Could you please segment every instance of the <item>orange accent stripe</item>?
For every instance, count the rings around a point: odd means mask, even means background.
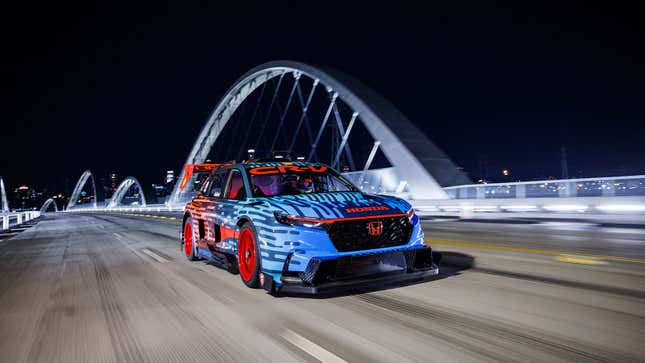
[[[222,242],[228,238],[236,238],[236,229],[232,228],[224,227],[225,226],[220,226],[220,238]]]
[[[312,222],[329,224],[338,221],[360,220],[367,219],[375,219],[382,218],[397,217],[408,216],[408,217],[412,216],[413,212],[411,213],[405,213],[391,214],[368,216],[355,217],[341,218],[319,219],[314,218],[304,217],[289,216],[288,218],[296,220]]]

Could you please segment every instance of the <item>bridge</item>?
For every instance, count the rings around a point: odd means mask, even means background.
[[[394,195],[408,199],[421,217],[427,243],[443,253],[440,276],[434,280],[360,290],[321,299],[272,298],[260,291],[245,288],[234,274],[201,262],[187,262],[180,252],[178,236],[184,204],[194,196],[200,180],[193,174],[183,191],[176,187],[163,203],[149,203],[136,175],[126,177],[109,200],[98,200],[92,167],[82,172],[66,207],[49,200],[28,218],[36,218],[25,225],[25,214],[9,212],[1,178],[3,221],[4,234],[0,234],[0,297],[0,326],[5,333],[0,348],[7,361],[269,361],[482,361],[641,361],[645,353],[642,343],[645,313],[645,175],[507,183],[473,184],[452,160],[394,106],[359,81],[339,71],[291,61],[277,61],[260,65],[240,77],[215,105],[186,158],[185,164],[267,157],[323,162],[339,170],[364,192]]]

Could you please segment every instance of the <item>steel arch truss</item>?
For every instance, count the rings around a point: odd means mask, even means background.
[[[77,200],[81,193],[83,188],[87,182],[88,179],[91,179],[92,184],[93,198],[93,207],[96,208],[97,206],[97,199],[96,186],[95,181],[93,175],[90,170],[86,170],[81,176],[76,185],[71,196],[67,206],[67,209],[73,208],[76,204]]]
[[[141,200],[141,206],[146,207],[146,202],[142,187],[138,180],[134,177],[130,176],[124,179],[117,188],[112,197],[108,205],[107,204],[107,209],[111,209],[116,207],[121,204],[122,200],[127,194],[127,193],[132,186],[137,186]]]
[[[55,212],[58,212],[58,208],[56,203],[54,199],[50,198],[45,201],[40,210],[41,215],[42,214],[46,212],[47,212],[48,209],[53,203]]]
[[[207,158],[215,142],[237,109],[250,94],[261,86],[260,100],[264,96],[267,83],[277,78],[277,84],[266,117],[270,114],[276,104],[279,120],[271,145],[271,152],[282,130],[284,115],[292,104],[299,103],[302,110],[302,116],[294,131],[296,136],[303,125],[308,129],[310,148],[307,159],[316,160],[317,147],[326,125],[335,121],[338,132],[339,147],[330,163],[336,168],[343,153],[352,169],[356,171],[348,139],[355,122],[361,122],[375,141],[372,155],[379,147],[393,167],[387,177],[395,176],[399,184],[406,187],[413,199],[444,199],[448,197],[441,187],[468,182],[467,178],[457,170],[457,166],[415,126],[387,101],[354,79],[336,71],[325,70],[302,63],[290,61],[275,61],[258,66],[239,78],[219,102],[203,128],[186,160],[187,164],[203,163]],[[307,113],[308,106],[315,89],[321,86],[328,92],[329,98],[324,118],[320,124],[310,124]],[[280,107],[280,102],[276,102],[276,96],[284,80],[289,74],[295,78],[284,111]],[[339,99],[352,110],[351,119],[347,125],[341,120],[337,103]],[[304,95],[300,86],[306,79],[311,81],[312,86],[310,95]],[[170,199],[170,203],[180,202],[177,185]],[[361,181],[370,166],[373,155],[361,169]],[[265,132],[266,121],[260,125],[260,139]],[[241,147],[248,147],[245,135]],[[257,108],[253,113],[251,122],[256,118]],[[288,152],[294,147],[292,142]],[[178,179],[183,178],[183,170]]]
[[[0,177],[0,212],[9,212],[9,205],[7,199],[5,187],[2,177]]]

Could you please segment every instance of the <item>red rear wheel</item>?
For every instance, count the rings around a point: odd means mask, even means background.
[[[245,284],[250,287],[259,287],[260,258],[254,231],[249,223],[246,223],[242,228],[238,242],[237,253],[237,257],[239,272],[242,279]]]
[[[189,217],[186,221],[184,225],[183,238],[183,248],[185,255],[188,259],[192,261],[197,259],[194,252],[193,238],[194,238],[192,226],[192,221]]]

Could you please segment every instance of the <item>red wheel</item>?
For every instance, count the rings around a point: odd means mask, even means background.
[[[259,281],[260,259],[259,250],[256,241],[256,236],[253,228],[250,223],[246,223],[242,228],[238,242],[237,251],[237,255],[238,267],[241,278],[246,285],[250,287],[259,287]]]
[[[192,226],[192,221],[189,217],[185,222],[184,226],[183,235],[183,250],[188,260],[192,261],[197,259],[194,248],[194,244],[193,240],[194,236]]]

